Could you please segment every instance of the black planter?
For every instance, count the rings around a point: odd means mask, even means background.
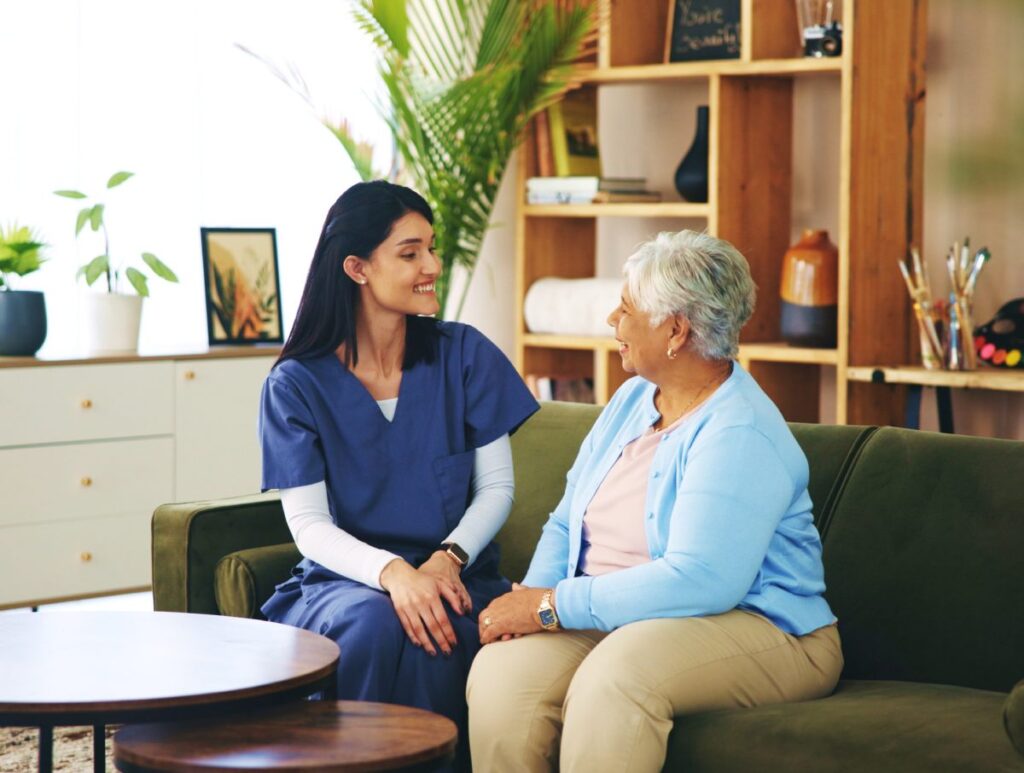
[[[43,293],[34,291],[0,291],[0,356],[33,356],[44,343],[47,333],[46,311]]]
[[[703,203],[708,201],[709,110],[707,106],[698,106],[697,111],[697,121],[695,137],[691,146],[676,170],[674,181],[676,188],[684,199],[690,202]]]

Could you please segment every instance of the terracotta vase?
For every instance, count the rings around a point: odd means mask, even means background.
[[[780,294],[781,298],[781,335],[786,342],[794,346],[815,347],[832,347],[836,346],[838,282],[838,248],[830,241],[827,230],[805,229],[800,239],[787,250],[783,259]]]

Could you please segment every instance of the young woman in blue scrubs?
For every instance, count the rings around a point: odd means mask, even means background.
[[[487,338],[470,326],[433,319],[440,308],[433,288],[442,267],[434,251],[433,214],[424,199],[408,188],[377,180],[352,186],[331,207],[317,246],[293,328],[279,360],[264,384],[259,424],[263,459],[263,490],[280,489],[285,514],[303,559],[261,609],[268,619],[318,632],[338,642],[342,653],[337,678],[339,698],[401,703],[436,711],[456,721],[465,740],[465,681],[473,658],[480,646],[476,613],[510,587],[498,570],[498,547],[491,541],[508,515],[512,499],[512,461],[508,436],[539,407],[508,360]]]

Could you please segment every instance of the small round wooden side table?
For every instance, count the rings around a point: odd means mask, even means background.
[[[218,720],[167,722],[124,726],[114,735],[113,748],[115,766],[124,773],[185,773],[221,771],[341,771],[430,770],[453,759],[457,736],[456,725],[449,719],[427,711],[404,706],[358,701],[304,701],[242,715],[226,716]]]

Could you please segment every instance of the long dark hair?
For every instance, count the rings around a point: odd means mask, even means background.
[[[433,213],[424,198],[411,189],[382,180],[354,184],[340,196],[328,212],[310,267],[294,324],[277,362],[320,356],[336,350],[344,343],[346,364],[351,370],[358,361],[356,334],[356,313],[359,301],[359,286],[344,272],[343,261],[351,254],[366,260],[390,234],[395,222],[407,213],[416,212],[433,225]],[[436,354],[437,319],[407,315],[405,352],[402,367],[405,371],[420,361],[432,362]]]

